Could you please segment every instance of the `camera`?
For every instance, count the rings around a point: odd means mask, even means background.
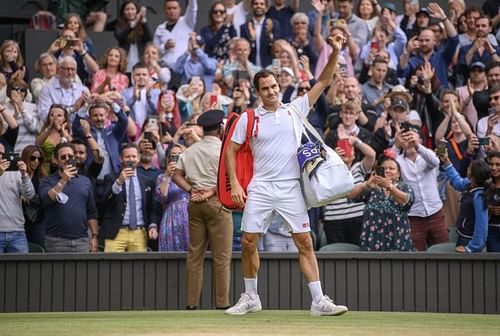
[[[4,155],[4,159],[8,160],[10,164],[7,170],[8,171],[17,171],[18,169],[18,168],[17,164],[20,159],[19,154],[17,153],[7,153]]]
[[[384,167],[380,166],[377,166],[375,170],[375,174],[378,176],[385,177],[385,171]]]
[[[418,76],[417,83],[418,84],[423,86],[424,84],[425,86],[425,81],[426,81],[425,77],[422,76]]]

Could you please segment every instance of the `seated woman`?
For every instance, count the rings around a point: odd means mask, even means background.
[[[127,61],[125,53],[121,48],[113,47],[108,49],[103,57],[101,65],[101,69],[94,73],[91,88],[91,93],[101,94],[110,91],[114,91],[121,92],[129,87],[129,80],[125,72],[127,65]]]
[[[488,232],[488,207],[491,191],[489,191],[491,186],[490,182],[491,178],[490,169],[485,160],[473,160],[467,171],[467,177],[461,178],[457,171],[449,159],[446,151],[438,153],[444,166],[444,170],[452,186],[458,191],[462,192],[461,196],[460,209],[459,215],[456,224],[458,236],[455,250],[458,252],[481,252],[486,244]]]
[[[156,187],[156,198],[164,209],[159,230],[159,251],[187,251],[189,243],[189,226],[187,209],[190,198],[190,194],[186,192],[176,185],[172,180],[172,176],[175,170],[177,160],[184,151],[184,146],[177,144],[173,144],[169,149],[166,160],[166,168],[164,173],[158,176]]]
[[[31,89],[34,101],[38,103],[38,98],[41,91],[44,86],[56,75],[57,71],[57,62],[56,58],[52,55],[48,53],[44,52],[39,57],[35,64],[35,69],[37,72],[42,74],[42,78],[34,78],[31,82]]]
[[[369,251],[412,251],[413,248],[410,223],[408,217],[409,211],[414,201],[414,194],[412,189],[400,180],[400,168],[398,163],[395,159],[395,154],[390,150],[386,150],[374,174],[369,177],[368,181],[358,185],[350,196],[355,198],[356,194],[361,195],[356,199],[365,203],[365,207],[363,213],[363,223],[360,240],[360,246],[362,250]]]
[[[19,45],[16,41],[12,40],[5,40],[0,47],[0,73],[4,75],[6,81],[8,82],[11,78],[15,78],[22,79],[26,82],[29,82],[29,72],[25,66],[24,62]]]
[[[53,104],[50,108],[47,120],[45,122],[36,138],[36,145],[42,149],[43,153],[43,164],[42,168],[45,174],[51,173],[52,165],[52,155],[57,145],[62,142],[72,142],[71,129],[71,125],[68,113],[64,106],[57,104]]]
[[[140,7],[135,0],[129,0],[122,3],[120,10],[120,14],[115,27],[115,37],[118,41],[119,47],[125,50],[127,55],[127,66],[126,73],[131,73],[134,65],[139,62],[147,43],[151,41],[153,36],[148,24],[147,25],[146,11],[146,7]]]
[[[19,153],[28,145],[33,145],[35,142],[35,138],[39,130],[39,121],[37,113],[37,105],[32,103],[26,102],[25,99],[28,91],[28,87],[27,83],[20,79],[13,79],[8,83],[7,90],[8,101],[6,104],[6,113],[8,113],[16,120],[18,127],[18,133],[14,148],[14,152]]]

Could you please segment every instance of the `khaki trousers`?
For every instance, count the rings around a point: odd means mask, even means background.
[[[208,201],[200,203],[190,202],[188,207],[189,223],[189,233],[190,239],[187,257],[187,306],[199,306],[199,301],[202,288],[203,278],[203,268],[204,254],[209,245],[212,253],[214,294],[216,308],[229,307],[230,266],[232,254],[232,242],[233,228],[231,211],[222,207],[216,197],[211,197]]]

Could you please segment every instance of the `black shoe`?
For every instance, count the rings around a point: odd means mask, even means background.
[[[227,306],[225,307],[216,307],[216,310],[226,310],[232,306]]]
[[[196,306],[186,306],[186,310],[196,310],[199,308]]]

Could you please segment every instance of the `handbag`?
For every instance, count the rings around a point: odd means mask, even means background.
[[[300,168],[300,180],[302,192],[307,208],[312,208],[324,206],[336,200],[344,197],[352,191],[354,187],[354,180],[350,171],[337,153],[331,148],[325,144],[322,138],[310,123],[304,115],[292,109],[295,115],[297,115],[302,125],[301,133],[298,132],[295,122],[293,122],[294,128],[298,142],[297,156]]]
[[[23,212],[26,220],[27,220],[33,224],[36,224],[40,222],[43,218],[44,211],[43,211],[40,198],[39,199],[38,195],[33,198],[33,199],[25,201],[23,201]]]

